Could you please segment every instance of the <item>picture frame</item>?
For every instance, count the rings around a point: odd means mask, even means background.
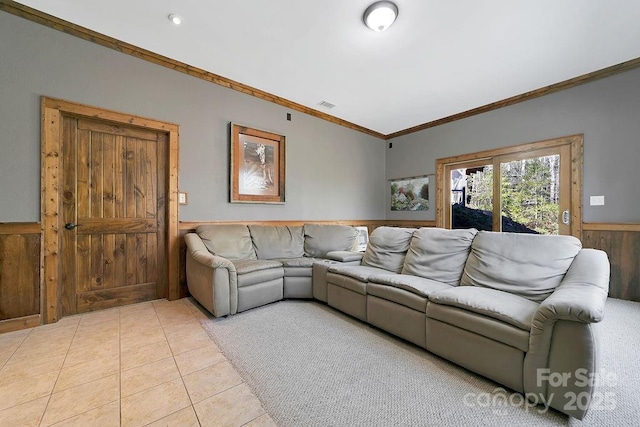
[[[391,192],[390,205],[390,211],[425,211],[429,209],[429,174],[420,176],[393,179],[389,179]]]
[[[230,203],[253,203],[284,204],[286,200],[286,136],[238,124],[231,123],[230,152]]]

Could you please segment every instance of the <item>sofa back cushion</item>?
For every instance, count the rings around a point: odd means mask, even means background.
[[[200,237],[207,248],[212,254],[231,260],[257,259],[249,231],[246,225],[203,225],[197,227],[196,232]]]
[[[275,226],[249,225],[249,229],[255,251],[258,258],[267,260],[272,259],[294,258],[303,257],[304,253],[304,238],[303,227]]]
[[[452,286],[458,286],[470,251],[472,242],[478,232],[475,228],[450,230],[439,228],[422,228],[414,232],[404,263],[402,274],[414,275],[445,283]]]
[[[369,242],[362,260],[363,265],[380,268],[393,272],[398,273],[402,271],[406,253],[409,248],[412,236],[416,229],[412,228],[389,227],[383,226],[375,229],[369,237]]]
[[[509,233],[501,233],[480,231],[474,239],[461,281],[461,285],[479,286],[503,291],[515,294],[533,301],[540,302],[547,298],[561,282],[575,257],[581,249],[581,242],[576,237]]]
[[[324,258],[328,252],[335,251],[350,251],[354,246],[359,232],[354,227],[341,225],[321,224],[304,224],[304,256]]]

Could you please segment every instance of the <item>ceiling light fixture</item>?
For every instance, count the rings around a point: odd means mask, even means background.
[[[372,4],[365,10],[363,18],[365,25],[376,32],[384,31],[392,25],[398,16],[398,8],[392,1],[379,1]]]
[[[168,19],[175,25],[181,25],[183,21],[183,19],[180,15],[174,14],[173,13],[168,15]]]

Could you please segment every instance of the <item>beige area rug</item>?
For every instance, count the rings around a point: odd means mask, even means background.
[[[640,303],[608,299],[605,320],[600,324],[602,345],[600,371],[606,380],[599,383],[593,408],[582,422],[541,406],[531,407],[519,394],[511,393],[495,383],[317,302],[305,301],[283,301],[238,314],[227,318],[203,320],[203,325],[247,383],[252,388],[276,423],[281,426],[544,426],[565,425],[604,426],[640,426]]]

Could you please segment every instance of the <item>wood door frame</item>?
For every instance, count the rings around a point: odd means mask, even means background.
[[[178,210],[178,179],[179,125],[62,100],[42,96],[41,101],[41,225],[42,243],[41,282],[41,307],[42,323],[51,323],[59,320],[62,312],[61,296],[62,292],[60,256],[60,233],[63,228],[61,211],[62,171],[61,165],[62,161],[63,125],[62,115],[91,118],[128,126],[135,126],[168,134],[169,143],[166,175],[167,187],[166,219],[167,241],[167,298],[171,300],[179,298],[179,249]]]
[[[513,146],[450,157],[436,160],[436,227],[446,228],[449,211],[447,196],[447,190],[448,186],[445,180],[446,171],[449,166],[476,160],[485,160],[491,164],[494,158],[504,156],[519,155],[556,147],[570,147],[571,175],[570,179],[571,183],[570,205],[571,221],[571,235],[581,239],[582,235],[582,194],[583,154],[583,134],[577,134],[568,136]]]

